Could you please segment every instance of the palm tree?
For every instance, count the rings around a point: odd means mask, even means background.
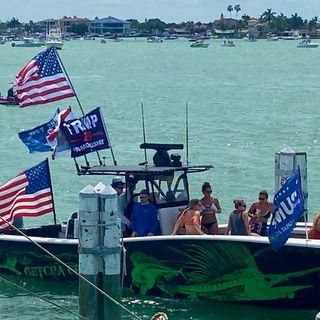
[[[276,12],[273,12],[272,9],[268,9],[262,14],[261,18],[262,20],[267,22],[268,26],[269,26],[272,20],[274,19]]]
[[[233,6],[232,5],[228,5],[227,10],[230,14],[230,19],[231,17],[231,13],[233,10]]]
[[[237,15],[239,11],[241,11],[240,5],[238,4],[234,6],[234,10],[236,11],[236,18],[237,20]]]

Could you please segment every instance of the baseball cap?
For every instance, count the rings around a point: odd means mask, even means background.
[[[112,181],[112,184],[111,185],[113,188],[122,187],[126,184],[125,183],[122,179],[123,178],[119,176],[115,176]]]

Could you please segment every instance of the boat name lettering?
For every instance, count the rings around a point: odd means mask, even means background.
[[[296,191],[295,191],[283,201],[281,202],[279,207],[276,211],[274,215],[274,218],[272,222],[272,225],[276,225],[281,222],[285,220],[288,216],[293,214],[295,208],[299,203],[300,205],[300,199],[296,200],[298,196]]]
[[[80,133],[85,131],[96,127],[97,125],[98,119],[97,115],[93,114],[91,115],[82,117],[81,119],[76,119],[69,122],[63,124],[68,130],[71,135],[79,134]]]
[[[66,274],[72,274],[72,271],[69,270],[62,266],[58,265],[50,265],[48,266],[27,267],[24,268],[24,273],[26,276],[30,276],[43,278],[52,277],[66,277]],[[78,268],[77,265],[70,265],[70,266],[73,270],[77,271]]]

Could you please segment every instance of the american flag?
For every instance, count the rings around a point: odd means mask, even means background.
[[[37,55],[22,69],[16,77],[13,85],[20,108],[34,105],[44,104],[56,101],[75,96],[75,94],[60,65],[55,48],[51,47]]]
[[[9,227],[9,224],[2,220],[3,219],[11,223],[13,222],[14,218],[25,216],[38,216],[50,213],[54,213],[53,199],[52,194],[50,175],[49,171],[48,160],[46,159],[35,166],[19,174],[13,179],[8,182],[4,185],[0,187],[0,215],[2,219],[0,219],[0,230]]]

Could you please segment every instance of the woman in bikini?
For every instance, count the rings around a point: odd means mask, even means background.
[[[201,229],[200,214],[199,207],[199,200],[197,199],[192,199],[186,209],[181,213],[176,222],[174,228],[172,235],[176,235],[181,225],[184,224],[185,230],[185,234],[188,235],[202,235],[204,234],[202,230]]]
[[[259,199],[259,201],[252,204],[250,207],[249,211],[248,211],[250,219],[249,224],[251,231],[252,232],[258,234],[262,236],[266,236],[267,234],[267,222],[272,213],[274,209],[274,207],[273,203],[269,202],[268,201],[268,194],[266,190],[263,190],[259,192],[258,201]]]
[[[212,190],[211,186],[208,182],[204,182],[203,186],[202,187],[202,192],[204,196],[204,197],[199,201],[202,218],[201,222],[204,233],[215,235],[213,234],[218,234],[218,225],[216,217],[216,213],[221,213],[221,209],[220,204],[218,199],[212,196]]]

